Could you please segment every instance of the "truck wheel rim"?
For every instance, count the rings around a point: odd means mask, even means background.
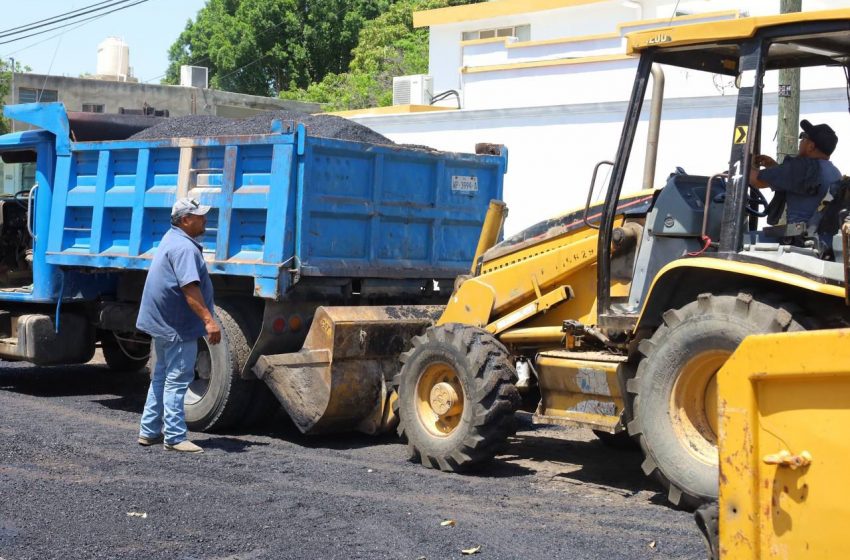
[[[717,441],[718,422],[717,415],[717,395],[716,374],[730,356],[730,352],[725,350],[711,350],[695,355],[687,361],[674,383],[670,401],[670,416],[676,435],[687,451],[698,459],[709,465],[718,464]]]
[[[212,367],[212,361],[210,351],[205,339],[200,339],[198,345],[198,352],[195,365],[194,378],[188,387],[185,399],[185,405],[191,405],[197,404],[203,398],[209,389]]]
[[[416,388],[416,408],[419,421],[430,434],[439,437],[449,437],[460,424],[464,406],[464,395],[458,374],[452,366],[442,361],[428,366],[420,376]]]

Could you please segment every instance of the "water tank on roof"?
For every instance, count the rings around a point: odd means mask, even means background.
[[[100,76],[109,77],[114,77],[120,79],[126,79],[129,75],[129,47],[122,39],[115,37],[109,37],[103,41],[98,45],[97,66],[96,74]]]

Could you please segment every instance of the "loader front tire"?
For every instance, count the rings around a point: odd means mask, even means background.
[[[522,401],[513,382],[516,374],[508,352],[492,335],[481,329],[459,324],[448,324],[433,327],[414,339],[412,349],[400,356],[403,366],[392,382],[398,395],[399,434],[406,437],[411,458],[428,467],[448,471],[461,471],[490,459],[506,446],[508,437],[515,432],[514,413]]]
[[[718,498],[717,405],[716,373],[746,336],[753,334],[805,330],[792,314],[797,310],[787,305],[771,304],[754,299],[749,293],[714,295],[705,293],[681,308],[669,310],[663,314],[663,323],[650,338],[642,340],[638,348],[643,356],[634,379],[628,380],[628,391],[634,394],[634,418],[628,425],[629,434],[638,439],[645,458],[642,466],[644,473],[655,477],[666,489],[670,503],[690,510]]]

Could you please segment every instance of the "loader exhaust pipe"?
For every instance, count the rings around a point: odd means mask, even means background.
[[[647,136],[647,144],[645,157],[643,183],[642,186],[643,190],[649,190],[653,189],[657,159],[658,145],[665,81],[665,77],[661,66],[657,64],[653,64],[651,68],[651,74],[653,78],[653,90],[650,105],[649,126]]]

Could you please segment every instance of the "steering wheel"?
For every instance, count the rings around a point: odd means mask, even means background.
[[[769,203],[759,188],[750,187],[749,192],[749,196],[747,204],[745,208],[746,212],[751,215],[757,217],[766,217],[768,212],[767,208]],[[764,208],[763,210],[759,210],[760,206]]]

